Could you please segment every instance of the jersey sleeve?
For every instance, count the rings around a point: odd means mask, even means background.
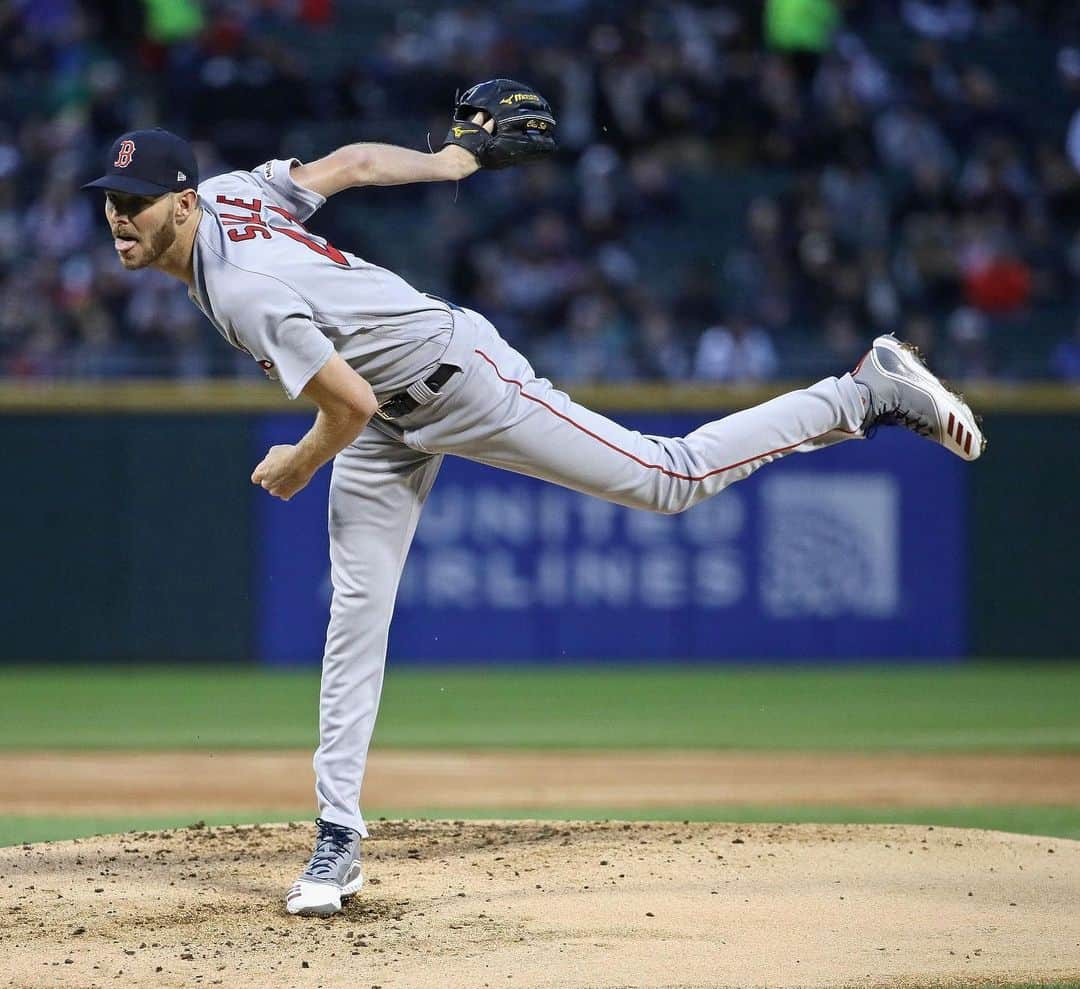
[[[273,278],[263,277],[251,286],[253,293],[244,304],[242,299],[231,322],[238,340],[271,378],[278,381],[290,399],[296,399],[310,380],[326,363],[335,351],[333,344],[314,323],[310,308],[302,298],[286,285]]]
[[[302,222],[306,220],[320,208],[326,201],[325,197],[295,182],[291,175],[291,169],[294,164],[301,164],[297,158],[268,161],[254,169],[250,173],[257,185]]]

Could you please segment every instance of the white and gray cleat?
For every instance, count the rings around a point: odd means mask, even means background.
[[[851,375],[867,396],[867,414],[862,427],[864,436],[868,436],[879,426],[899,425],[935,441],[964,460],[975,461],[988,446],[978,420],[962,397],[954,393],[928,369],[917,348],[889,334],[877,337]]]
[[[330,916],[341,911],[342,900],[359,891],[363,883],[360,859],[361,834],[351,829],[320,819],[315,820],[318,830],[315,851],[306,868],[289,890],[286,899],[286,909],[289,914],[311,916]]]

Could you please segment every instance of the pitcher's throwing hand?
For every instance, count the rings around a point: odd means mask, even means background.
[[[252,483],[260,486],[274,496],[287,501],[308,484],[313,474],[297,462],[297,447],[293,445],[277,445],[270,448],[263,460],[257,465],[251,477]]]

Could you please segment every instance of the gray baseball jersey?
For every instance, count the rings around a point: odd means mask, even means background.
[[[202,182],[197,191],[204,211],[193,250],[194,285],[188,294],[230,344],[250,354],[295,399],[335,350],[370,383],[380,400],[408,386],[445,359],[452,364],[457,355],[446,353],[453,336],[453,322],[448,304],[419,292],[395,274],[339,249],[306,230],[302,223],[326,202],[324,197],[295,183],[289,173],[294,160],[271,160],[250,172],[235,171]]]
[[[250,172],[234,172],[205,181],[198,189],[205,210],[194,249],[194,300],[232,344],[252,353],[294,398],[335,350],[370,382],[380,399],[413,385],[438,363],[452,363],[461,370],[416,410],[390,422],[377,418],[334,461],[329,510],[332,601],[321,683],[319,748],[315,755],[316,793],[321,818],[367,834],[358,798],[380,697],[389,625],[398,583],[416,524],[445,453],[540,478],[626,506],[667,513],[684,510],[787,453],[813,450],[859,435],[865,409],[859,389],[848,374],[703,425],[683,438],[642,435],[580,405],[543,378],[480,314],[427,297],[391,273],[332,246],[301,225],[325,200],[291,180],[290,161],[274,160]]]

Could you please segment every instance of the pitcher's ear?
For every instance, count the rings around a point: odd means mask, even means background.
[[[186,189],[175,195],[176,199],[174,203],[174,216],[178,221],[192,214],[198,206],[198,199],[197,192],[193,189]]]

